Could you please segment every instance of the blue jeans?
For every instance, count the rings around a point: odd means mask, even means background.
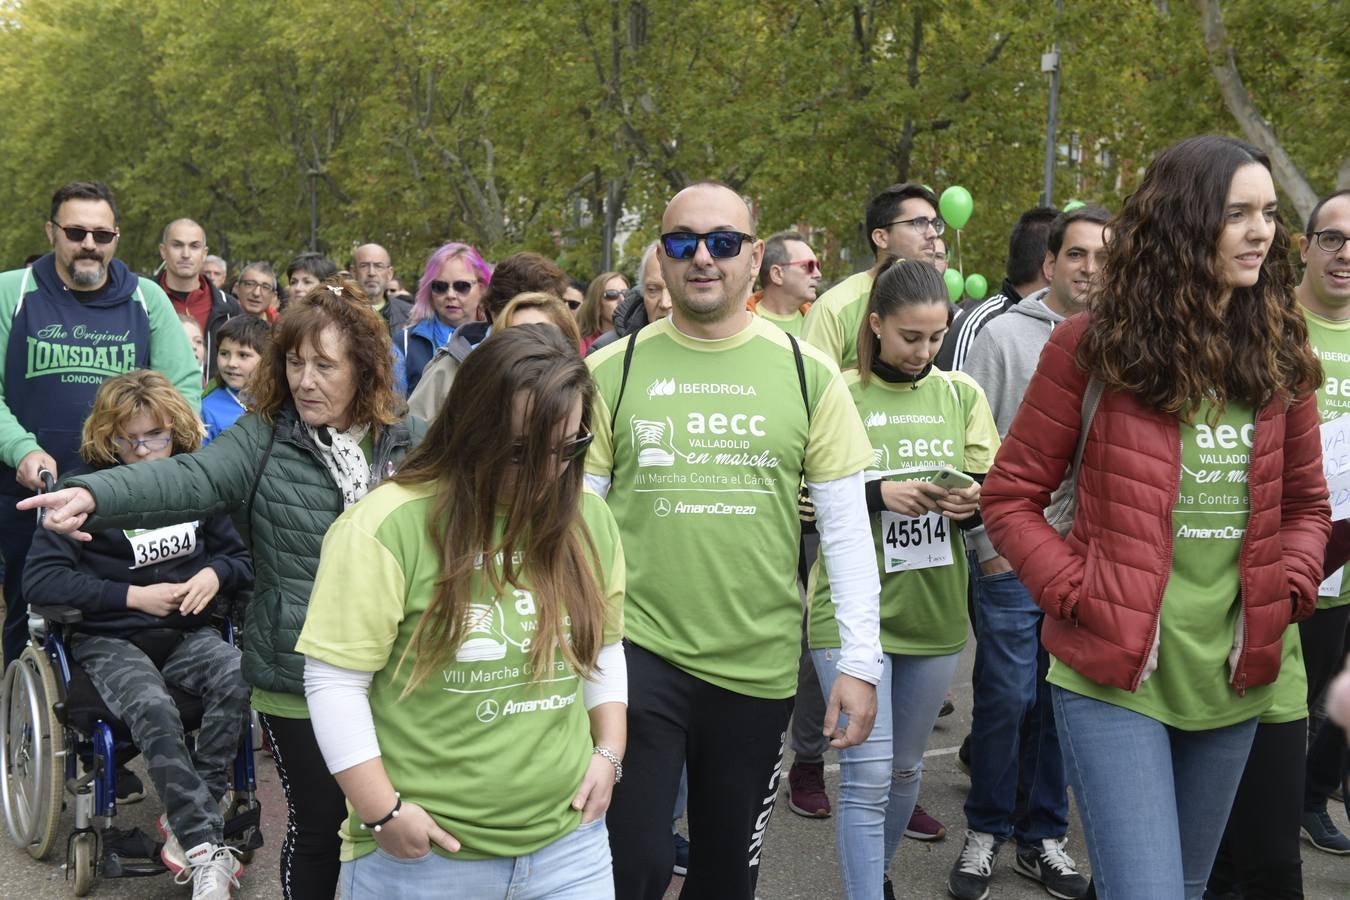
[[[1258,725],[1256,718],[1223,728],[1191,732],[1172,728],[1139,713],[1052,686],[1052,696],[1062,745],[1089,852],[1096,891],[1101,900],[1201,900]]]
[[[1067,780],[1045,677],[1049,660],[1039,640],[1043,614],[1012,571],[989,576],[979,574],[979,564],[971,555],[977,638],[970,744],[971,785],[964,807],[968,828],[1005,840],[1011,836],[1023,845],[1038,845],[1044,839],[1065,837],[1068,825]],[[1026,794],[1026,813],[1014,821],[1020,775]]]
[[[342,864],[338,888],[338,900],[387,900],[390,896],[403,900],[584,900],[611,900],[615,898],[608,835],[603,817],[583,826],[536,852],[521,857],[478,860],[451,859],[433,852],[416,859],[396,858],[379,849],[356,860]]]
[[[883,675],[877,687],[877,716],[867,741],[840,752],[840,779],[836,843],[847,900],[881,900],[883,878],[900,843],[918,797],[926,745],[960,656],[918,656],[883,654]],[[829,697],[837,674],[838,650],[818,649],[811,652],[823,693]]]

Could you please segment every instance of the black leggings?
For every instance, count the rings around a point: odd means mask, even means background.
[[[1207,887],[1217,895],[1235,894],[1247,900],[1301,900],[1303,896],[1299,837],[1303,805],[1303,760],[1306,741],[1307,719],[1300,719],[1290,723],[1259,724]]]
[[[673,863],[670,817],[683,768],[687,763],[689,792],[690,870],[680,896],[685,900],[752,900],[767,825],[776,797],[783,756],[783,740],[794,700],[753,698],[721,688],[686,673],[647,650],[625,641],[629,688],[628,733],[624,781],[616,788],[607,819],[614,862],[616,896],[625,900],[660,900],[670,883]]]
[[[1342,667],[1346,651],[1347,623],[1350,618],[1350,604],[1319,611],[1300,624],[1303,653],[1307,669],[1310,710]],[[1325,809],[1328,798],[1342,779],[1347,761],[1346,732],[1335,723],[1325,719],[1312,734],[1306,760],[1306,783],[1304,789],[1304,808],[1311,812]]]
[[[347,814],[345,798],[335,779],[329,772],[318,746],[310,720],[261,715],[260,719],[268,737],[287,803],[287,829],[280,856],[280,880],[284,900],[333,900],[339,876],[340,827]]]

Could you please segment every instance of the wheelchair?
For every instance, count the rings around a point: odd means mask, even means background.
[[[9,835],[35,859],[44,859],[55,845],[68,796],[74,803],[74,827],[66,839],[66,879],[73,879],[75,896],[86,896],[99,876],[111,878],[155,875],[168,871],[158,857],[162,843],[138,829],[124,830],[113,827],[117,809],[115,776],[119,760],[128,760],[137,754],[128,728],[110,713],[88,676],[74,662],[67,649],[72,632],[83,616],[79,610],[64,606],[30,606],[31,643],[7,669],[0,687],[0,798]],[[246,711],[240,746],[233,765],[231,788],[224,799],[225,839],[246,863],[263,843],[253,752],[253,717]],[[170,687],[191,747],[191,734],[200,727],[204,707],[199,698]],[[225,639],[234,645],[233,629],[228,618],[222,622]]]

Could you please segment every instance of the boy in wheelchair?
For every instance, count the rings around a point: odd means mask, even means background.
[[[249,692],[240,672],[240,655],[209,622],[215,597],[251,588],[253,575],[247,550],[225,514],[151,530],[95,530],[87,543],[38,528],[28,559],[23,585],[30,605],[71,605],[83,614],[68,647],[71,656],[90,678],[107,707],[128,727],[166,812],[158,821],[165,843],[160,857],[182,883],[192,882],[194,898],[228,898],[242,868],[234,850],[224,845],[221,807],[247,713]],[[172,384],[160,374],[141,369],[104,382],[82,431],[81,457],[94,469],[161,458],[199,448],[203,427]],[[180,714],[169,694],[169,685],[201,698],[204,710],[194,753],[189,751]]]

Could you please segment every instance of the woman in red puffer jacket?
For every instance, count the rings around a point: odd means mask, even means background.
[[[1101,898],[1201,898],[1260,716],[1273,705],[1285,628],[1313,611],[1330,525],[1313,388],[1322,378],[1292,292],[1293,279],[1268,160],[1257,148],[1231,138],[1203,137],[1185,140],[1158,155],[1112,225],[1109,254],[1087,314],[1067,322],[1053,334],[983,490],[982,512],[994,543],[1047,614],[1042,639],[1053,658],[1048,678],[1063,751],[1088,842],[1097,894]],[[1062,537],[1041,514],[1075,456],[1087,383],[1095,378],[1104,390],[1089,429],[1077,482],[1078,506],[1072,529]]]

